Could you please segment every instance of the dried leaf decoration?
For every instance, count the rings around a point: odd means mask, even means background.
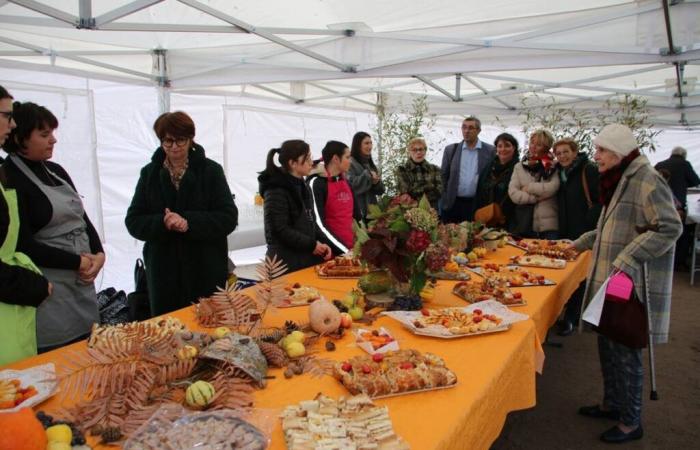
[[[68,353],[64,363],[58,366],[60,389],[59,398],[64,401],[70,399],[72,406],[62,411],[61,416],[71,418],[85,430],[95,425],[120,428],[125,435],[130,434],[146,421],[162,403],[183,403],[186,388],[195,378],[217,383],[217,398],[212,407],[251,407],[253,388],[250,377],[234,367],[206,363],[195,358],[178,359],[178,351],[185,345],[194,345],[200,353],[211,341],[207,334],[189,332],[177,319],[168,318],[159,320],[110,326],[95,326],[87,349]]]
[[[260,321],[261,317],[258,307],[254,299],[240,291],[239,285],[227,283],[224,289],[218,288],[218,291],[211,296],[206,298],[200,298],[199,303],[195,305],[195,312],[196,318],[199,324],[205,327],[215,327],[226,326],[237,332],[244,332],[253,327]]]

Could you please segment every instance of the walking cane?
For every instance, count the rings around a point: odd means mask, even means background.
[[[651,316],[651,308],[648,281],[648,276],[647,263],[644,263],[642,267],[643,272],[645,303],[648,323],[649,343],[649,360],[651,384],[650,400],[658,400],[659,397],[656,388],[656,382],[655,365]]]

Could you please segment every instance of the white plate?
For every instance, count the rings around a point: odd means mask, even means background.
[[[32,384],[36,388],[37,394],[24,401],[14,408],[0,409],[0,413],[9,412],[15,412],[26,407],[31,407],[40,403],[55,394],[57,382],[56,378],[55,367],[53,363],[48,363],[43,365],[33,367],[23,370],[6,370],[0,371],[0,379],[19,379],[21,383],[20,387],[25,388]]]
[[[498,327],[482,332],[478,332],[466,334],[451,334],[446,327],[439,325],[426,328],[418,329],[413,325],[413,321],[423,315],[420,311],[389,311],[381,313],[396,320],[416,334],[449,339],[473,336],[490,332],[498,332],[507,330],[512,324],[523,320],[527,320],[529,316],[525,314],[514,312],[504,305],[495,300],[487,300],[463,307],[455,308],[467,312],[472,313],[475,309],[479,309],[485,314],[494,314],[502,318],[502,322]]]

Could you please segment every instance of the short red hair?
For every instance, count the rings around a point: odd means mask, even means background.
[[[193,121],[189,115],[181,111],[178,111],[170,113],[165,113],[159,116],[154,123],[153,128],[156,135],[162,141],[168,133],[174,138],[186,138],[193,139],[195,136],[195,126]]]

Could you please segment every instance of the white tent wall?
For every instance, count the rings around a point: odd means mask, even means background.
[[[112,286],[129,291],[133,285],[133,263],[141,254],[142,243],[129,236],[124,225],[124,218],[141,169],[149,160],[158,143],[152,129],[153,122],[159,113],[159,91],[157,87],[135,86],[54,73],[4,68],[0,73],[0,84],[8,88],[19,101],[32,101],[47,106],[59,119],[58,140],[53,159],[65,166],[83,197],[88,214],[103,238],[107,259],[102,278],[98,280],[98,288]],[[257,173],[264,168],[267,151],[287,139],[303,139],[310,143],[314,157],[318,158],[325,141],[332,139],[340,140],[350,145],[353,133],[360,130],[372,132],[377,117],[370,113],[345,109],[317,107],[243,95],[198,95],[173,92],[170,97],[171,110],[184,110],[193,117],[197,128],[197,141],[203,145],[209,157],[223,165],[240,211],[239,235],[255,229],[257,238],[250,245],[258,245],[262,223],[261,211],[252,204],[257,187]],[[688,150],[691,163],[700,173],[700,135],[683,129],[666,129],[658,138],[658,152],[649,155],[652,162],[665,159],[674,145],[682,145]],[[459,116],[438,117],[436,127],[426,137],[432,152],[428,155],[431,161],[439,165],[444,145],[461,140]],[[492,142],[503,129],[490,125],[494,117],[480,114],[483,123],[482,140]],[[516,126],[507,129],[524,145],[525,137]],[[475,111],[464,108],[465,115]]]

